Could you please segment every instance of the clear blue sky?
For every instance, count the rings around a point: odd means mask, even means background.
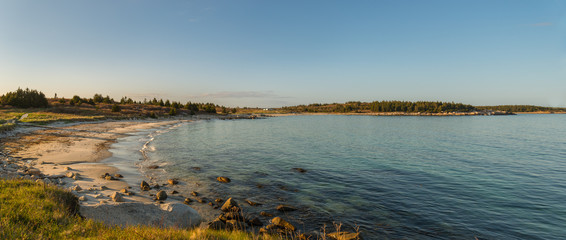
[[[0,93],[27,87],[40,90],[48,95],[92,97],[94,93],[107,94],[116,99],[127,96],[140,100],[154,97],[182,101],[209,101],[229,106],[272,107],[320,102],[331,102],[389,100],[422,100],[463,102],[478,105],[523,104],[566,107],[566,1],[538,0],[489,0],[457,1],[451,0],[319,1],[184,1],[100,0],[95,1],[59,0],[0,0]]]

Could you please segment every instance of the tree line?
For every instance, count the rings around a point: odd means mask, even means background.
[[[457,112],[469,112],[477,110],[474,106],[460,103],[448,102],[416,101],[418,102],[402,101],[382,101],[366,102],[352,101],[341,104],[341,103],[324,104],[316,103],[314,104],[283,107],[282,110],[293,112],[329,112],[340,113],[363,112],[402,112],[415,113],[419,112],[426,113]]]
[[[186,109],[191,113],[195,113],[200,111],[208,113],[216,113],[216,107],[220,108],[226,111],[227,107],[215,105],[214,103],[198,103],[188,102],[184,104],[180,103],[180,102],[153,98],[153,100],[135,101],[128,97],[122,97],[120,101],[116,101],[112,98],[97,93],[91,98],[83,98],[75,94],[71,99],[59,98],[55,94],[55,100],[60,104],[67,104],[74,106],[80,106],[84,104],[95,106],[98,104],[112,104],[112,111],[117,112],[121,111],[119,105],[137,104],[144,105],[150,105],[170,108],[170,114],[176,115],[178,109]],[[44,93],[36,90],[24,89],[18,88],[18,90],[0,96],[0,105],[4,106],[7,105],[18,108],[29,108],[33,107],[38,108],[45,108],[50,107],[49,102]]]

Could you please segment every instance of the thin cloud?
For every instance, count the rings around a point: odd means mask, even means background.
[[[208,93],[204,94],[194,97],[220,98],[287,98],[273,93],[272,91],[258,92],[260,91],[222,91],[224,92]]]
[[[528,26],[537,27],[541,27],[550,26],[554,24],[550,22],[539,22],[541,23],[529,24]]]

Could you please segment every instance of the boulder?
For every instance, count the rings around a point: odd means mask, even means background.
[[[221,177],[217,177],[217,181],[218,181],[222,183],[229,183],[232,181],[227,177],[219,176]]]
[[[175,185],[179,183],[178,180],[174,179],[169,179],[168,181],[169,185]]]
[[[114,177],[117,178],[123,178],[123,175],[119,174],[115,174]]]
[[[247,224],[250,226],[263,226],[263,223],[259,218],[255,217],[247,221]]]
[[[236,220],[227,220],[226,223],[226,228],[229,230],[243,230],[245,228],[244,223]]]
[[[276,209],[279,211],[284,212],[290,211],[294,211],[298,209],[294,207],[289,205],[278,205]]]
[[[156,199],[162,201],[162,200],[166,200],[167,199],[167,195],[165,191],[162,190],[160,191],[156,194]]]
[[[84,196],[81,196],[77,199],[80,201],[85,201],[88,199]]]
[[[169,203],[160,205],[160,207],[162,210],[167,212],[166,217],[166,221],[165,226],[172,226],[183,229],[184,228],[190,228],[199,225],[202,221],[201,217],[196,210],[184,204],[180,203]],[[158,227],[162,225],[160,221],[163,221],[160,216],[157,220]]]
[[[142,191],[149,191],[150,189],[149,184],[147,182],[143,181],[142,180],[140,187]]]
[[[173,190],[172,189],[171,194],[177,194],[178,192],[179,191]]]
[[[215,202],[220,203],[224,201],[220,198],[216,198],[215,201]]]
[[[238,211],[240,210],[239,206],[236,201],[231,198],[230,198],[222,205],[221,210],[221,211],[225,212],[234,211]]]
[[[216,219],[211,222],[208,223],[207,229],[218,230],[222,230],[226,229],[226,223],[220,220],[221,219]]]
[[[189,203],[193,201],[189,198],[185,198],[184,203],[187,204],[191,204]]]
[[[69,178],[73,178],[74,174],[73,172],[68,172],[64,175]]]
[[[31,168],[33,169],[28,169],[28,174],[32,175],[37,176],[41,175],[41,171],[39,169]]]
[[[119,193],[119,192],[115,192],[111,195],[111,199],[115,202],[124,202],[124,200],[122,194]]]
[[[275,225],[290,231],[294,231],[296,230],[295,226],[294,226],[290,223],[284,220],[280,217],[276,217],[272,219],[271,222]]]
[[[189,193],[193,196],[197,196],[200,194],[196,193],[198,192],[192,191]]]
[[[334,232],[332,233],[326,234],[327,237],[334,240],[356,240],[361,239],[359,231],[358,233],[344,232]]]
[[[78,185],[76,185],[72,187],[71,190],[73,191],[77,191],[77,192],[82,190],[82,188]]]
[[[106,175],[105,178],[107,180],[117,180],[117,179],[110,175]]]

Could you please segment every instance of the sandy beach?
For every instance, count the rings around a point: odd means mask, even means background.
[[[174,187],[161,182],[159,189],[149,180],[145,180],[152,184],[152,191],[141,191],[139,184],[143,178],[140,172],[140,181],[136,184],[128,183],[121,179],[119,168],[107,165],[103,160],[111,157],[110,146],[120,138],[130,136],[137,131],[162,128],[178,124],[188,120],[166,120],[164,121],[109,121],[93,123],[38,126],[39,130],[32,131],[28,133],[2,139],[3,151],[8,154],[20,168],[29,171],[39,171],[41,177],[31,176],[32,180],[41,178],[70,190],[79,197],[81,205],[81,215],[110,224],[127,225],[145,224],[159,226],[173,226],[186,227],[198,225],[204,220],[198,212],[183,203],[184,196],[170,196],[166,201],[156,202],[154,195],[160,190],[164,190],[169,194]],[[117,192],[121,194],[122,201],[114,201],[111,196]],[[114,180],[102,178],[105,174],[112,176]]]

